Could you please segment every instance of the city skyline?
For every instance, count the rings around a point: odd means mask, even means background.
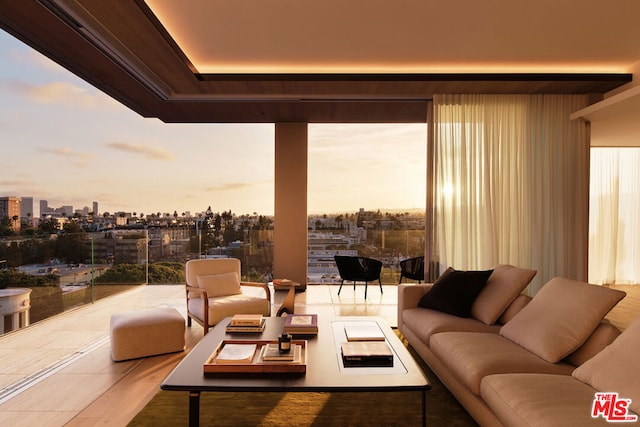
[[[0,132],[4,154],[0,159],[0,196],[33,197],[34,201],[45,200],[53,207],[70,205],[79,210],[98,200],[100,212],[202,212],[210,206],[216,212],[230,210],[238,215],[254,213],[273,215],[274,124],[166,124],[158,120],[141,117],[8,34],[0,32],[0,47],[2,66],[0,73]],[[426,124],[360,124],[309,124],[309,143],[308,210],[310,214],[382,209],[418,209],[425,206]]]

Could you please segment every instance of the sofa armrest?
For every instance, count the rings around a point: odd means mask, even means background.
[[[427,284],[398,284],[398,291],[397,316],[398,329],[402,327],[402,312],[406,309],[418,307],[418,303],[424,294],[431,289],[432,285],[431,283]]]

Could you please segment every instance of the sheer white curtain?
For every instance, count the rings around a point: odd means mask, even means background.
[[[640,148],[634,147],[617,148],[613,147],[591,148],[590,222],[589,259],[589,282],[599,284],[640,284]]]
[[[538,273],[529,289],[532,294],[551,278],[557,275],[586,281],[588,218],[588,192],[589,144],[586,123],[568,120],[570,114],[586,105],[586,97],[571,95],[437,95],[433,103],[433,214],[435,231],[434,256],[442,269],[451,266],[458,269],[488,269],[501,262],[536,269]]]

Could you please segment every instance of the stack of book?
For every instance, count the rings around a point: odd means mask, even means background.
[[[347,341],[342,343],[341,347],[343,362],[345,367],[393,367],[393,353],[386,341],[386,337],[378,324],[374,321],[355,321],[345,323],[344,330]]]
[[[264,346],[262,352],[262,362],[284,362],[299,363],[301,359],[301,353],[302,347],[298,344],[292,344],[291,348],[289,352],[280,352],[279,347],[277,343],[269,343]]]
[[[226,328],[226,333],[260,333],[264,331],[266,321],[261,314],[236,314],[231,319]]]
[[[317,335],[318,331],[317,318],[317,314],[290,314],[285,317],[284,332],[293,335]]]
[[[273,279],[274,289],[275,290],[285,290],[294,287],[300,286],[300,283],[287,279]]]
[[[393,353],[388,344],[384,341],[353,341],[351,342],[342,342],[341,349],[343,361],[345,367],[393,367]]]
[[[385,337],[383,332],[375,321],[353,321],[345,324],[344,329],[347,341],[384,341]]]

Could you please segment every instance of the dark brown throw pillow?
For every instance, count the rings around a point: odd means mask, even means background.
[[[486,283],[493,270],[479,271],[460,271],[449,267],[434,283],[432,287],[421,299],[417,306],[436,310],[461,317],[469,317],[472,305]]]

